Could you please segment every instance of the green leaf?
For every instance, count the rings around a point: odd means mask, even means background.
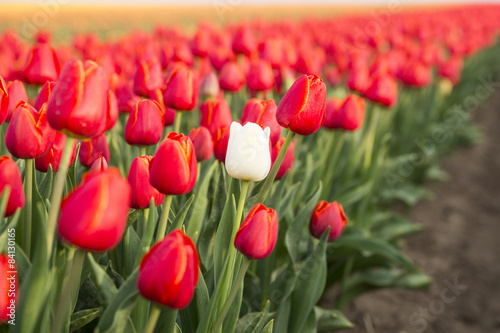
[[[182,207],[179,211],[175,217],[173,222],[172,223],[168,228],[168,233],[176,229],[178,229],[182,228],[186,215],[194,199],[194,194],[193,194]]]
[[[15,247],[16,255],[16,263],[18,274],[19,280],[22,281],[28,273],[31,267],[31,263],[24,252],[20,246],[16,243]]]
[[[195,289],[195,293],[193,298],[189,305],[184,309],[180,311],[180,315],[183,328],[186,333],[195,332],[198,325],[201,320],[201,314],[207,311],[209,304],[209,295],[207,287],[201,271],[199,273],[199,279]]]
[[[394,263],[404,266],[411,270],[418,271],[418,269],[413,262],[392,245],[380,239],[374,238],[370,238],[364,235],[350,235],[344,237],[342,236],[334,242],[330,244],[331,247],[336,248],[347,248],[355,250],[365,257],[377,256],[381,256],[389,260]]]
[[[91,309],[86,309],[72,314],[71,317],[70,332],[73,332],[83,327],[95,319],[99,317],[99,315],[103,312],[102,308],[95,308]]]
[[[40,195],[44,198],[50,198],[51,193],[52,189],[53,179],[53,172],[52,167],[49,163],[49,168],[43,179],[38,187],[39,189]]]
[[[343,313],[337,310],[324,309],[319,307],[315,307],[314,310],[316,315],[317,321],[317,330],[320,332],[332,332],[340,330],[349,329],[355,326],[343,315]]]
[[[87,259],[90,265],[91,271],[91,278],[94,283],[97,287],[100,293],[103,297],[107,304],[110,304],[116,296],[118,292],[112,279],[106,272],[94,259],[92,253],[87,253]]]
[[[219,282],[223,267],[230,245],[234,220],[236,216],[236,212],[235,193],[239,193],[239,180],[232,180],[230,183],[230,193],[234,195],[228,195],[225,204],[224,208],[216,235],[214,247],[214,270],[216,283]]]
[[[300,270],[294,290],[291,296],[292,303],[291,304],[290,317],[288,327],[290,333],[297,332],[301,332],[311,312],[323,293],[325,287],[327,270],[326,255],[326,250],[329,227],[322,236],[315,250],[307,259]]]
[[[135,266],[135,259],[138,252],[140,248],[140,240],[132,226],[129,226],[126,232],[122,241],[123,264],[123,268],[122,273],[125,278],[134,270]]]
[[[142,210],[140,209],[134,209],[128,214],[127,225],[129,226],[133,224],[139,217],[142,213]]]
[[[269,321],[262,330],[261,333],[272,333],[273,331],[274,319],[273,319]]]
[[[268,320],[269,308],[270,302],[268,301],[265,306],[262,312],[253,312],[246,315],[238,320],[235,332],[240,333],[257,333],[261,332],[264,326]]]
[[[187,235],[196,243],[203,227],[203,223],[208,205],[209,201],[207,197],[207,193],[212,176],[217,167],[219,162],[215,159],[214,161],[208,170],[204,175],[202,179],[199,180],[200,185],[196,193],[195,200],[193,205],[193,209],[188,221],[187,228]]]
[[[123,332],[126,330],[130,330],[133,326],[129,317],[139,296],[137,285],[138,269],[136,269],[122,285],[115,296],[105,310],[101,317],[96,330],[97,333],[105,333]]]
[[[314,208],[317,204],[322,191],[322,186],[321,181],[315,192],[309,197],[304,206],[299,213],[294,219],[292,223],[289,227],[286,234],[285,239],[285,243],[289,253],[290,257],[294,262],[298,260],[298,255],[299,243],[303,234],[303,230],[305,225],[309,222]]]

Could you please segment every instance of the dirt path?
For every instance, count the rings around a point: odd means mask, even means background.
[[[435,195],[434,199],[422,202],[412,209],[410,216],[412,220],[422,224],[426,227],[424,231],[408,239],[404,247],[404,252],[435,280],[429,291],[383,290],[362,296],[346,309],[344,314],[358,326],[346,332],[393,333],[493,333],[500,332],[500,133],[500,94],[496,93],[474,113],[475,122],[482,128],[485,135],[483,142],[472,147],[460,149],[444,160],[443,167],[450,175],[449,181],[442,183],[430,184],[429,188]]]

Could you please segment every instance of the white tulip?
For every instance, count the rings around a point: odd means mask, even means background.
[[[257,124],[249,122],[243,126],[236,122],[232,122],[230,129],[230,134],[227,149],[225,164],[227,172],[234,178],[251,181],[259,181],[265,178],[268,174],[271,167],[270,144],[270,128],[266,127],[264,130]]]

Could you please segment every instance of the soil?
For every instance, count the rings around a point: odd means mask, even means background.
[[[403,252],[435,280],[427,291],[403,290],[381,290],[361,296],[344,310],[345,314],[357,327],[343,332],[396,333],[413,333],[417,332],[434,333],[500,333],[500,267],[498,254],[500,249],[500,144],[500,93],[497,93],[474,112],[474,121],[483,129],[484,137],[482,142],[473,146],[461,148],[443,160],[443,167],[449,174],[449,181],[429,184],[429,188],[434,194],[434,198],[420,203],[412,209],[410,216],[412,220],[425,226],[425,230],[407,239]]]

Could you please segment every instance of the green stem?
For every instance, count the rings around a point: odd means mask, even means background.
[[[374,109],[371,111],[373,112],[369,130],[368,135],[365,140],[368,140],[364,143],[366,144],[366,148],[364,157],[364,161],[363,165],[364,169],[368,168],[372,159],[373,150],[375,143],[376,135],[375,137],[377,127],[379,111],[380,112],[382,111]]]
[[[241,221],[241,220],[243,213],[245,201],[247,194],[250,182],[251,181],[248,181],[242,180],[240,197],[239,198],[238,206],[237,211],[236,218],[233,225],[232,235],[231,242],[232,247],[234,248],[233,244],[236,233],[239,228]]]
[[[138,147],[139,151],[139,156],[145,156],[147,155],[146,150],[146,146],[140,146]]]
[[[66,268],[69,273],[67,278],[64,282],[60,295],[55,314],[55,318],[51,332],[58,333],[63,332],[63,328],[65,320],[67,317],[67,311],[72,308],[71,297],[79,283],[84,259],[86,252],[80,249],[76,249],[72,258],[68,255],[67,267]]]
[[[161,308],[157,305],[156,304],[152,303],[152,307],[149,315],[149,319],[147,324],[144,330],[144,333],[153,333],[156,325],[161,313]]]
[[[173,197],[172,195],[167,195],[164,202],[162,207],[162,211],[158,228],[156,238],[156,242],[160,241],[164,238],[167,226],[168,218],[171,204]]]
[[[177,110],[176,115],[174,122],[174,132],[176,133],[180,133],[181,124],[182,116],[183,112],[182,111],[178,111]]]
[[[290,130],[287,135],[284,143],[268,176],[267,177],[258,197],[258,202],[262,204],[265,200],[270,190],[275,178],[278,171],[284,158],[295,133]]]
[[[26,159],[25,178],[25,188],[26,198],[24,219],[23,230],[23,248],[28,258],[30,257],[31,240],[32,214],[32,199],[33,177],[33,159]]]
[[[244,277],[249,266],[252,261],[244,256],[244,260],[233,285],[232,284],[231,290],[227,299],[218,317],[216,322],[211,331],[211,333],[215,333],[219,331],[226,316],[231,307],[235,297],[238,291],[243,283]]]
[[[50,207],[48,215],[47,228],[48,229],[47,244],[48,257],[50,257],[52,250],[55,234],[56,225],[61,203],[65,182],[73,149],[74,143],[76,139],[68,136],[66,142],[60,162],[58,171],[56,174],[50,200]]]

